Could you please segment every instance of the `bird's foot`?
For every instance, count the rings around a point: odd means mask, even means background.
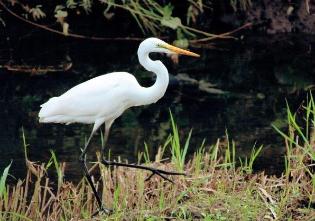
[[[168,182],[174,183],[172,180],[167,177],[167,175],[181,175],[186,176],[186,174],[184,173],[175,172],[171,171],[167,171],[150,167],[145,166],[141,165],[129,164],[112,161],[108,161],[104,159],[102,159],[102,163],[109,166],[119,166],[133,168],[145,170],[152,172],[153,173],[144,180],[147,181],[149,180],[155,175],[159,176],[165,180],[170,181]]]
[[[165,175],[181,175],[186,176],[186,174],[184,173],[175,172],[162,170],[149,167],[148,166],[148,170],[152,172],[151,175],[150,175],[144,180],[147,181],[148,181],[155,175],[159,176],[165,180],[170,181],[168,182],[175,183],[170,179]]]
[[[101,206],[96,212],[92,214],[92,218],[98,215],[102,215],[101,216],[105,215],[109,215],[113,213],[113,209],[110,209],[103,206]]]

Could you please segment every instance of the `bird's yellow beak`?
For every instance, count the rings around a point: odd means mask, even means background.
[[[200,57],[200,55],[187,50],[182,49],[169,44],[164,44],[159,46],[167,49],[177,54],[188,55],[186,56]]]

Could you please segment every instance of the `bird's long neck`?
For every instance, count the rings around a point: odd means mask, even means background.
[[[144,50],[140,50],[142,49],[140,47],[138,51],[138,56],[140,64],[147,70],[152,72],[156,74],[156,82],[150,87],[146,88],[142,87],[143,92],[141,96],[142,98],[142,104],[148,104],[157,102],[165,93],[169,82],[169,76],[167,68],[166,68],[162,62],[158,60],[156,61],[151,60],[149,56],[149,52]]]

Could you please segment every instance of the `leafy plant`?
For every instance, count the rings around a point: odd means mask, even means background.
[[[62,164],[59,163],[55,154],[53,150],[49,151],[51,152],[51,157],[46,166],[46,170],[47,169],[53,164],[56,170],[58,178],[58,191],[62,185],[63,181],[63,173]]]
[[[3,197],[7,198],[6,184],[6,180],[8,176],[10,167],[11,167],[12,161],[4,170],[0,180],[0,200],[4,199],[3,198]]]
[[[185,160],[186,158],[189,145],[192,132],[192,130],[190,130],[189,134],[186,140],[183,148],[181,147],[178,129],[176,125],[171,112],[170,113],[172,127],[171,144],[172,161],[172,163],[173,161],[179,170],[184,170]]]
[[[40,19],[46,17],[46,14],[42,11],[41,7],[42,9],[42,5],[36,5],[34,8],[30,8],[28,11],[32,16],[35,21]]]
[[[248,174],[251,174],[253,172],[253,168],[254,162],[257,158],[261,151],[263,147],[263,145],[261,145],[257,150],[255,146],[252,149],[249,159],[246,157],[243,161],[240,157],[240,161],[242,170]]]
[[[92,2],[91,0],[80,0],[79,2],[79,6],[82,7],[87,14],[91,12]],[[74,4],[71,4],[72,7],[74,7]],[[67,5],[69,5],[68,3]]]
[[[312,93],[310,92],[307,99],[306,104],[302,109],[295,113],[292,112],[287,102],[287,106],[288,134],[282,131],[274,125],[271,126],[285,139],[286,148],[285,165],[285,174],[287,178],[288,192],[298,192],[303,191],[308,194],[308,206],[310,207],[312,202],[315,203],[314,193],[315,195],[315,178],[313,162],[315,162],[315,114],[315,102]],[[289,200],[287,197],[283,197],[281,202],[280,207],[285,207]],[[301,187],[292,186],[291,182],[301,183]],[[305,182],[302,177],[309,177],[311,181]],[[305,116],[299,117],[298,113]],[[289,177],[294,177],[290,182]],[[299,173],[299,177],[295,176]]]
[[[67,0],[62,3],[59,3],[53,6],[55,9],[52,16],[56,18],[57,23],[61,25],[62,32],[46,25],[33,22],[27,22],[30,24],[48,31],[69,36],[83,38],[88,38],[88,36],[78,34],[70,33],[70,27],[72,24],[68,21],[74,21],[73,17],[80,15],[82,10],[87,14],[92,14],[93,6],[104,7],[103,14],[107,19],[111,19],[116,13],[117,9],[120,9],[129,13],[135,20],[138,26],[143,33],[158,36],[164,33],[175,33],[172,35],[177,37],[176,44],[187,48],[190,39],[202,38],[202,41],[211,40],[214,38],[230,38],[227,33],[221,35],[217,35],[192,27],[192,24],[195,24],[199,15],[204,12],[204,8],[211,8],[211,0],[206,3],[202,0],[192,1],[194,0],[184,0],[188,3],[186,17],[184,16],[179,17],[174,15],[174,4],[169,2],[149,0],[145,1],[137,0],[131,0],[127,1],[123,0],[100,0],[96,1],[88,0],[80,0],[76,1],[72,0]],[[47,5],[40,5],[32,6],[31,3],[25,3],[15,0],[8,0],[13,5],[18,5],[25,11],[24,15],[26,19],[20,17],[20,19],[25,21],[30,20],[29,15],[31,15],[33,20],[35,21],[51,16],[47,7]],[[5,6],[5,9],[15,16],[19,18],[19,16]],[[103,39],[99,37],[89,37],[92,39]]]

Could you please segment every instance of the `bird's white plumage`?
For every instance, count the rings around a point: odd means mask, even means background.
[[[51,122],[62,123],[75,123],[73,122],[92,124],[98,119],[102,118],[105,121],[117,118],[121,115],[123,111],[130,107],[135,102],[132,95],[140,86],[133,75],[125,72],[114,72],[96,77],[78,85],[72,88],[59,97],[54,97],[40,107],[42,107],[39,113],[40,122],[47,123]]]
[[[140,86],[134,76],[125,72],[115,72],[96,77],[80,84],[72,88],[60,96],[51,98],[45,103],[41,105],[41,109],[39,113],[39,121],[43,123],[64,123],[68,124],[77,122],[79,123],[94,124],[93,132],[103,123],[111,125],[113,121],[117,118],[129,107],[149,104],[155,102],[161,98],[164,94],[168,85],[169,80],[168,71],[161,61],[154,61],[149,58],[149,52],[159,52],[170,53],[172,52],[159,46],[166,42],[156,38],[148,38],[139,45],[138,52],[139,62],[149,71],[153,72],[157,75],[157,79],[154,85],[147,88]]]

